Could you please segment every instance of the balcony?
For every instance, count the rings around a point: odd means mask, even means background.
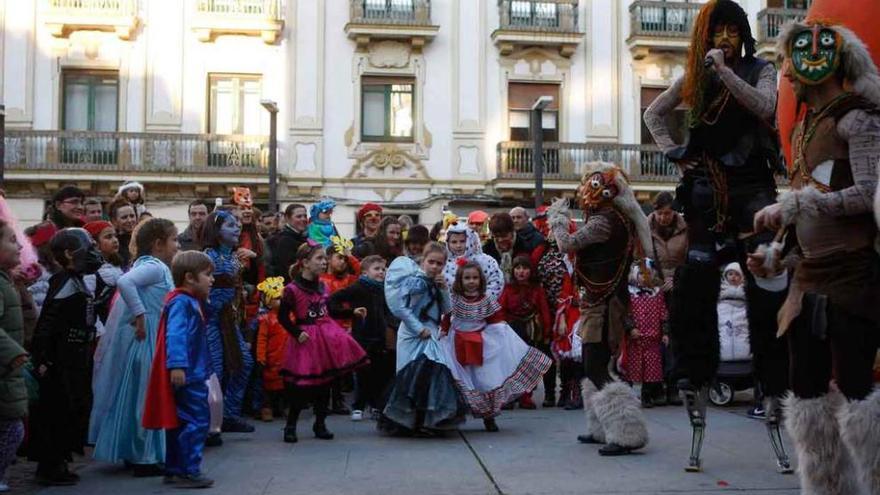
[[[280,39],[284,26],[280,0],[198,0],[192,24],[192,28],[201,42],[211,42],[221,35],[235,35],[258,36],[267,44],[274,44]]]
[[[74,31],[99,31],[114,32],[121,40],[130,40],[136,31],[140,22],[137,13],[136,0],[48,0],[44,14],[45,24],[52,36],[66,39]]]
[[[372,40],[383,39],[406,40],[412,47],[414,51],[419,52],[426,43],[432,41],[439,31],[439,26],[431,24],[431,0],[350,0],[350,20],[344,29],[348,37],[356,42],[359,50],[364,51]]]
[[[578,8],[579,0],[498,0],[500,21],[499,28],[492,33],[492,39],[503,56],[507,56],[519,47],[536,46],[548,46],[557,49],[562,56],[571,57],[584,37],[584,33],[579,31]]]
[[[597,161],[605,161],[617,164],[627,173],[630,181],[636,189],[667,189],[677,182],[679,177],[678,170],[655,145],[646,145],[603,143],[569,143],[545,142],[543,154],[544,160],[544,179],[552,190],[554,181],[558,185],[570,188],[581,179],[587,163]],[[532,156],[533,142],[500,142],[497,147],[497,172],[496,188],[519,189],[531,189],[534,171]]]
[[[6,129],[4,163],[7,172],[57,174],[61,172],[117,173],[107,180],[118,180],[118,175],[149,174],[198,174],[222,175],[229,174],[265,174],[268,166],[268,138],[264,136],[106,132],[13,130]]]
[[[783,26],[787,23],[793,21],[802,21],[806,16],[808,10],[802,9],[769,8],[759,11],[757,17],[758,22],[757,45],[757,54],[762,57],[772,60],[776,59],[776,42]]]
[[[632,3],[630,7],[631,28],[627,43],[635,60],[642,60],[651,53],[678,52],[686,52],[689,46],[693,23],[702,5],[697,3],[669,2],[650,0],[640,0]]]

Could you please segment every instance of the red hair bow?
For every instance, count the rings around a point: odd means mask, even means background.
[[[461,267],[465,266],[468,262],[468,261],[465,257],[461,257],[456,260],[456,263],[458,267]]]

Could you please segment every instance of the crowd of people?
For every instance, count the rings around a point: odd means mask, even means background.
[[[506,408],[537,409],[534,393],[543,382],[543,408],[584,409],[587,433],[577,438],[606,456],[630,454],[649,442],[642,409],[684,403],[693,432],[687,471],[701,471],[708,399],[721,363],[751,361],[757,398],[750,415],[764,419],[780,473],[793,472],[779,429],[784,421],[799,457],[801,484],[809,493],[880,493],[877,420],[880,402],[872,374],[880,324],[880,259],[875,248],[878,228],[871,214],[880,152],[880,78],[863,45],[845,28],[817,23],[791,25],[781,34],[786,73],[807,111],[807,121],[796,131],[790,190],[776,198],[776,141],[769,123],[776,105],[776,70],[756,57],[746,13],[732,0],[711,0],[696,17],[689,71],[645,111],[646,126],[684,176],[675,194],[659,192],[647,208],[637,202],[625,173],[612,163],[590,163],[574,197],[583,219],[572,216],[568,199],[538,208],[532,217],[520,206],[505,212],[449,212],[430,227],[385,212],[381,204],[366,203],[357,210],[357,237],[345,240],[334,225],[335,200],[288,204],[281,214],[259,212],[247,188],[234,188],[231,198],[210,204],[198,199],[188,205],[189,225],[180,233],[171,221],[150,215],[143,185],[127,181],[107,204],[70,185],[51,197],[44,222],[23,230],[0,198],[0,343],[0,485],[25,436],[24,454],[37,463],[36,480],[47,485],[75,485],[80,478],[67,464],[89,446],[94,460],[125,465],[135,477],[164,476],[164,483],[189,489],[213,485],[200,469],[204,446],[222,446],[224,433],[252,433],[254,421],[284,420],[280,440],[297,444],[301,410],[312,408],[314,438],[331,440],[328,415],[348,415],[351,421],[373,420],[384,434],[432,437],[460,426],[468,415],[481,419],[486,432],[499,431],[498,417]],[[691,109],[691,136],[684,144],[673,141],[666,116],[683,102]]]

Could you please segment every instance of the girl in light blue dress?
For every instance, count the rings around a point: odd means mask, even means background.
[[[151,219],[139,226],[136,231],[137,258],[130,271],[120,278],[117,285],[118,296],[109,314],[105,332],[96,351],[93,381],[94,402],[90,422],[89,441],[95,445],[94,459],[108,462],[124,462],[133,468],[135,476],[157,476],[162,474],[160,467],[165,458],[165,436],[162,430],[145,430],[141,424],[145,399],[156,342],[159,321],[166,295],[175,288],[169,266],[177,250],[177,232],[172,222],[164,219]]]

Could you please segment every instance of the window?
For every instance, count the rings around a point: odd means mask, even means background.
[[[62,128],[68,131],[117,132],[118,94],[118,73],[109,71],[65,70],[62,75]],[[62,162],[68,163],[116,164],[116,139],[108,137],[66,138],[61,142]]]
[[[553,96],[553,102],[542,113],[543,141],[555,142],[559,140],[558,118],[559,104],[559,84],[509,83],[508,98],[510,141],[531,141],[530,117],[531,107],[540,96]]]
[[[258,135],[265,134],[262,129],[262,121],[265,111],[260,104],[261,94],[261,75],[231,75],[209,74],[208,134],[218,135],[208,143],[208,166],[217,167],[235,166],[256,167],[260,164],[261,146],[258,142],[244,140],[235,136],[243,135]]]
[[[410,79],[400,79],[380,77],[365,77],[362,80],[361,132],[363,141],[374,141],[413,142],[413,134],[414,111],[413,107],[414,81]]]

